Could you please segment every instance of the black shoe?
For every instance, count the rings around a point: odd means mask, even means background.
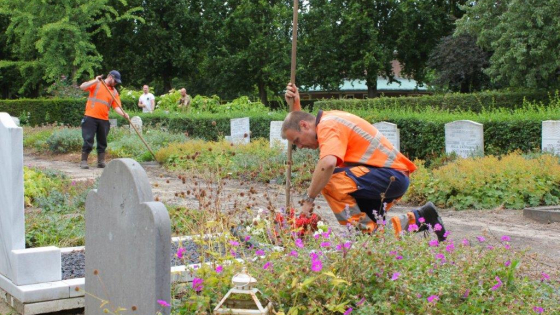
[[[420,226],[418,232],[428,230],[428,224],[430,225],[436,234],[440,242],[447,240],[445,236],[446,231],[442,220],[438,213],[436,208],[432,202],[428,202],[418,210],[419,217],[425,218],[425,222]],[[440,224],[438,225],[442,228],[436,231],[436,224]]]

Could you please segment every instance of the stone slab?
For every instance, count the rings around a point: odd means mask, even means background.
[[[58,281],[62,280],[61,263],[61,252],[59,248],[52,246],[48,247],[32,248],[28,249],[12,250],[12,259],[13,275],[11,279],[14,284],[18,286],[47,282]]]
[[[556,206],[557,207],[545,207],[527,208],[523,210],[523,216],[534,220],[539,222],[548,224],[554,222],[560,222],[560,207]]]
[[[243,118],[230,119],[230,141],[234,143],[250,143],[250,138],[251,134],[250,129],[250,121],[248,116]]]
[[[118,119],[109,119],[110,124],[110,128],[116,128],[118,125]]]
[[[560,154],[560,121],[556,120],[542,121],[542,152],[549,152],[555,154]]]
[[[11,260],[11,251],[17,249],[25,248],[24,205],[23,166],[23,132],[22,128],[17,126],[10,115],[4,112],[0,114],[0,165],[2,165],[2,174],[0,178],[0,216],[0,275],[3,275],[10,279],[13,277],[13,268]]]
[[[283,151],[287,151],[288,149],[288,140],[282,138],[281,135],[281,130],[283,122],[284,121],[271,121],[270,124],[270,132],[269,139],[270,147],[278,146],[281,147]]]
[[[62,282],[68,285],[69,289],[69,297],[77,297],[84,296],[85,294],[85,278],[76,278],[74,279],[62,280]]]
[[[483,125],[474,121],[466,120],[460,120],[445,124],[445,137],[446,153],[450,154],[454,153],[461,157],[465,158],[473,156],[484,156],[484,146]]]
[[[82,296],[77,298],[72,298],[60,300],[43,302],[27,304],[24,305],[24,310],[22,315],[33,315],[49,313],[61,311],[66,310],[83,309],[85,304],[85,300]]]
[[[388,122],[383,121],[372,124],[378,129],[393,145],[399,152],[400,150],[400,131],[397,126],[396,124]]]

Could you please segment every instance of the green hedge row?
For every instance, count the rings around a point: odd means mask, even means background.
[[[15,117],[19,117],[22,123],[33,126],[57,122],[67,125],[75,126],[79,125],[85,110],[86,98],[81,99],[29,99],[7,100],[0,100],[0,112],[6,112]],[[137,107],[134,101],[123,101],[122,105],[126,111]]]
[[[453,111],[467,111],[480,112],[483,110],[490,110],[498,108],[506,108],[513,109],[522,107],[525,100],[538,103],[542,102],[547,103],[550,98],[547,92],[500,92],[492,91],[490,92],[472,93],[468,94],[452,93],[440,95],[436,95],[412,97],[384,97],[369,99],[333,99],[317,101],[314,104],[314,109],[333,110],[331,109],[346,110],[387,109],[392,108],[406,108],[414,110],[420,110],[426,108],[430,108]]]

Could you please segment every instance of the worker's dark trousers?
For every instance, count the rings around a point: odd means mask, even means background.
[[[84,117],[81,122],[82,132],[82,136],[84,141],[82,149],[82,153],[86,153],[88,154],[92,151],[95,137],[97,141],[97,153],[104,153],[106,149],[107,145],[107,136],[109,132],[110,128],[110,122],[106,120],[99,119],[87,116]]]

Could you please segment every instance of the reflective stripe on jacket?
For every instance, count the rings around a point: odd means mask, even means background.
[[[85,116],[93,117],[104,120],[109,120],[109,112],[111,107],[116,108],[118,105],[113,99],[113,95],[116,100],[120,102],[120,98],[117,90],[110,87],[106,88],[101,82],[97,82],[86,89],[86,91],[89,91],[89,96],[87,100],[85,111]],[[111,90],[112,96],[107,89]]]

